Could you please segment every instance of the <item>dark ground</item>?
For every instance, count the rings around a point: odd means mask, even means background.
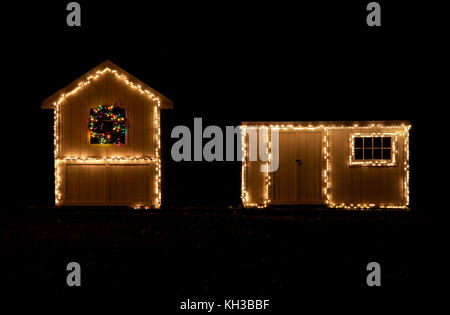
[[[443,266],[438,258],[440,237],[431,220],[411,211],[361,211],[289,209],[246,210],[242,209],[193,209],[132,210],[117,208],[27,208],[19,211],[3,211],[0,216],[1,276],[3,286],[9,294],[5,297],[27,292],[43,301],[69,300],[86,302],[86,298],[101,297],[126,303],[143,303],[149,311],[158,308],[175,311],[181,301],[187,298],[202,300],[220,300],[226,298],[244,298],[271,299],[271,311],[289,310],[298,312],[312,306],[316,310],[346,310],[383,309],[394,306],[403,309],[418,301],[434,305],[428,298],[428,293],[439,292],[438,285]],[[366,264],[372,261],[380,262],[382,270],[382,287],[369,289],[366,284]],[[79,262],[82,269],[82,288],[66,287],[66,265],[71,261]]]

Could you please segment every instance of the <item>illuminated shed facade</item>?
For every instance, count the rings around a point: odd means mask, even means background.
[[[244,122],[242,126],[243,160],[241,178],[241,198],[245,207],[265,207],[271,205],[288,205],[315,204],[335,208],[355,209],[374,208],[384,208],[407,209],[409,204],[409,122],[397,121],[375,121],[370,122]],[[268,154],[269,162],[259,159],[251,161],[249,157],[249,135],[252,130],[265,141],[260,141]],[[273,145],[271,137],[272,131],[278,131],[279,139],[279,167],[275,172],[261,171],[261,165],[266,166],[273,160]]]
[[[42,102],[42,108],[54,110],[55,205],[116,205],[138,207],[159,207],[161,203],[161,173],[160,110],[172,108],[174,104],[169,99],[157,92],[110,61],[105,61]]]

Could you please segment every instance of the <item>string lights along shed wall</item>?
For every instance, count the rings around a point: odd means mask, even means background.
[[[409,203],[409,137],[410,123],[405,121],[377,121],[373,122],[248,122],[241,125],[243,159],[241,175],[241,199],[245,207],[266,207],[271,204],[277,205],[294,204],[320,204],[332,208],[357,209],[377,208],[408,209]],[[263,130],[262,134],[266,139],[266,149],[269,161],[249,161],[249,133],[250,129]],[[279,168],[274,172],[260,172],[261,165],[269,165],[273,159],[271,130],[279,131]]]
[[[161,207],[161,143],[160,110],[173,108],[173,102],[134,77],[110,61],[105,61],[50,97],[43,101],[42,108],[54,110],[54,148],[55,170],[55,205],[123,205],[137,207]]]

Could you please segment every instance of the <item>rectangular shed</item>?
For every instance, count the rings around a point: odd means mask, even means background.
[[[407,209],[409,204],[409,135],[410,123],[405,121],[373,121],[369,122],[243,122],[242,127],[242,138],[243,157],[241,179],[241,196],[244,207],[265,207],[269,205],[322,205],[333,208],[359,209],[370,208],[390,208]],[[251,135],[255,133],[259,150],[266,151],[268,159],[251,158],[249,152]],[[279,152],[278,157],[279,161],[277,170],[268,171],[266,166],[273,162],[275,151]],[[278,133],[278,146],[274,146],[273,138]]]
[[[121,205],[137,207],[159,207],[161,203],[161,178],[160,109],[173,107],[172,101],[149,87],[110,61],[105,61],[45,100],[41,108],[54,110],[55,205]]]

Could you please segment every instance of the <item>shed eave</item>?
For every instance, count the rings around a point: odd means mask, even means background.
[[[162,94],[153,89],[143,82],[127,72],[112,62],[108,60],[106,60],[78,78],[63,88],[59,90],[44,100],[41,104],[42,109],[55,109],[55,103],[61,95],[70,91],[77,87],[79,83],[85,80],[89,76],[100,70],[107,68],[113,69],[122,74],[123,74],[131,81],[142,86],[144,89],[148,90],[157,96],[160,100],[160,104],[162,109],[173,109],[173,102],[168,98]]]
[[[362,127],[373,125],[392,126],[403,126],[407,127],[412,125],[408,120],[377,120],[375,121],[244,121],[240,123],[244,126],[257,126],[280,125],[280,124],[287,125],[292,125],[305,127],[312,126],[314,127],[321,126],[327,127],[332,126],[355,126],[355,124]]]

